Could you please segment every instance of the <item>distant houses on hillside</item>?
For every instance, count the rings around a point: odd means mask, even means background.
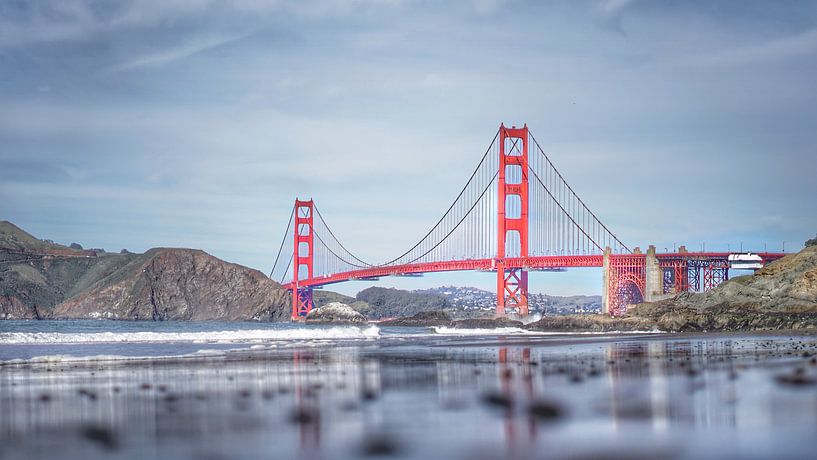
[[[572,296],[566,297],[532,293],[529,297],[530,312],[553,314],[601,313],[601,296]],[[454,309],[471,310],[493,310],[496,305],[496,294],[486,290],[470,287],[443,286],[443,287],[415,291],[419,293],[437,294],[445,297]]]

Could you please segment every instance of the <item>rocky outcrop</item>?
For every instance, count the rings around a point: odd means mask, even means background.
[[[257,270],[225,262],[198,250],[158,248],[142,254],[106,254],[99,251],[81,251],[36,238],[8,222],[0,222],[0,319],[83,318],[96,318],[154,320],[253,320],[272,321],[289,319],[289,294],[276,283]]]
[[[222,261],[200,250],[159,248],[151,250],[134,259],[124,267],[100,281],[85,291],[56,306],[52,315],[62,318],[92,318],[166,320],[245,320],[274,321],[287,319],[289,295],[276,283],[257,270]]]
[[[428,311],[420,312],[410,317],[393,319],[379,322],[378,324],[382,326],[418,327],[450,326],[452,323],[452,318],[447,312],[436,310],[434,311]]]
[[[474,318],[456,321],[452,323],[452,327],[467,329],[482,329],[505,328],[511,327],[514,328],[520,328],[525,325],[520,321],[515,320],[505,317],[497,317],[495,318]]]
[[[307,315],[305,321],[308,323],[321,323],[344,324],[360,324],[367,323],[367,318],[363,315],[346,304],[338,302],[333,302],[312,310]]]
[[[28,305],[21,301],[18,297],[10,295],[0,296],[0,319],[12,320],[27,319],[40,319],[39,313],[35,305]]]
[[[657,329],[656,323],[647,319],[633,317],[613,318],[606,315],[591,315],[576,315],[548,316],[544,317],[538,321],[525,325],[524,328],[534,331],[565,332],[614,332],[637,331],[649,331]]]
[[[787,256],[770,264],[752,275],[734,278],[705,293],[685,293],[668,300],[637,305],[630,309],[630,316],[653,322],[662,330],[673,331],[712,331],[778,329],[804,329],[817,328],[817,246],[810,246],[798,253]]]

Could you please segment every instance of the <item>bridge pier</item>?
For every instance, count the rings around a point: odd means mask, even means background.
[[[663,273],[656,255],[656,247],[650,244],[645,257],[645,289],[643,301],[647,302],[651,302],[659,300],[663,295]]]
[[[454,270],[497,271],[496,313],[503,316],[510,308],[525,316],[529,311],[528,270],[561,270],[568,267],[602,267],[602,312],[611,315],[624,314],[628,304],[656,300],[681,293],[707,291],[728,279],[730,268],[758,268],[785,255],[780,253],[736,254],[729,252],[688,252],[682,245],[677,252],[657,254],[652,245],[645,255],[637,247],[632,251],[596,217],[565,180],[525,125],[520,128],[502,126],[463,189],[437,224],[406,253],[384,264],[370,264],[360,259],[343,246],[329,228],[312,200],[304,201],[297,199],[270,276],[279,280],[291,292],[292,320],[302,319],[313,307],[312,288],[353,279],[371,280],[386,276],[400,276]],[[283,250],[289,236],[295,236],[292,256]],[[292,279],[283,282],[291,272]],[[313,210],[318,218],[313,221]]]
[[[612,252],[611,248],[608,246],[604,248],[603,259],[602,284],[602,314],[610,315],[610,299],[609,295],[610,287],[610,256]]]
[[[294,321],[304,319],[314,305],[312,287],[299,287],[299,281],[302,269],[306,272],[307,279],[313,279],[314,253],[314,204],[313,200],[304,201],[296,199],[294,211],[294,247],[293,251],[292,306],[291,319]]]
[[[505,268],[505,259],[509,253],[523,257],[528,257],[529,211],[528,163],[529,135],[527,125],[521,128],[506,128],[502,123],[499,134],[499,153],[497,218],[497,297],[496,314],[500,316],[505,315],[507,307],[516,308],[518,316],[527,316],[529,311],[528,300],[528,271],[522,267]],[[519,249],[506,247],[509,234],[518,234]]]

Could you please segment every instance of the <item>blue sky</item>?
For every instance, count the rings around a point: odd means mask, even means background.
[[[135,2],[65,0],[0,3],[0,215],[38,236],[112,250],[173,246],[201,248],[219,257],[268,271],[296,196],[314,198],[339,237],[364,258],[377,261],[401,253],[429,229],[459,191],[500,124],[527,124],[573,187],[604,222],[629,246],[728,248],[743,242],[745,248],[798,249],[817,229],[817,3],[810,1],[585,1],[539,2],[477,0],[444,2],[398,0],[258,1],[163,0]],[[580,270],[534,277],[532,290],[553,293],[592,293],[600,291],[599,271]],[[380,286],[423,287],[440,284],[494,286],[490,275],[458,273],[416,279],[382,280]],[[338,289],[351,293],[366,285],[349,283]]]

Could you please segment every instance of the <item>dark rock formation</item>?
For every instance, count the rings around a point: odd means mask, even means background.
[[[276,283],[257,270],[222,261],[200,250],[159,248],[151,250],[137,257],[124,267],[97,283],[89,289],[57,306],[54,311],[55,316],[65,318],[95,318],[173,320],[249,320],[274,321],[287,319],[289,295]]]
[[[379,322],[378,324],[382,326],[422,327],[445,326],[450,326],[452,323],[452,319],[450,315],[443,311],[436,310],[434,311],[426,311],[418,313],[410,317],[393,319]]]
[[[313,291],[313,298],[315,307],[320,307],[335,302],[344,303],[365,316],[369,317],[370,311],[370,306],[365,302],[357,300],[353,297],[334,292],[321,289]]]
[[[456,321],[452,322],[452,326],[457,328],[472,329],[481,329],[504,328],[511,327],[520,328],[525,325],[520,321],[518,321],[505,317],[497,317],[495,318],[475,318]]]
[[[657,327],[655,323],[647,319],[631,317],[619,318],[612,318],[606,315],[564,315],[560,316],[547,316],[537,321],[523,326],[527,329],[535,331],[568,332],[602,332],[625,331],[648,331],[653,330]]]
[[[112,254],[96,255],[39,240],[7,222],[0,222],[0,261],[5,261],[0,266],[0,319],[74,318],[98,318],[164,320],[288,320],[290,294],[259,271],[222,261],[201,251],[186,249],[153,249],[144,254]]]
[[[670,299],[658,302],[641,304],[631,308],[631,316],[654,322],[661,330],[674,331],[704,331],[817,328],[817,246],[810,246],[798,253],[787,256],[770,264],[752,275],[734,278],[706,293],[685,293]]]
[[[33,319],[50,317],[54,306],[83,290],[128,263],[130,258],[126,256],[97,256],[87,251],[74,250],[64,246],[36,238],[8,222],[0,222],[0,285],[0,319]]]
[[[367,323],[366,317],[349,306],[345,304],[337,302],[333,302],[310,311],[306,318],[306,323],[322,323],[345,324],[362,324]]]

